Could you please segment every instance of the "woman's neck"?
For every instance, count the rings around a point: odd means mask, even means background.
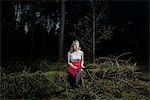
[[[76,50],[73,52],[77,53],[81,50]]]

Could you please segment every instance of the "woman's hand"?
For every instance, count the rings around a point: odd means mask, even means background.
[[[85,70],[82,70],[86,67],[82,65],[81,68],[84,68],[80,70],[83,71]]]
[[[77,69],[77,66],[73,66],[74,69]]]
[[[82,66],[80,67],[84,69],[86,67],[82,65],[80,65]]]

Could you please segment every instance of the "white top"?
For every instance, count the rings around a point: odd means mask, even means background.
[[[79,51],[71,53],[69,52],[71,62],[77,61],[81,61],[82,57],[81,57],[83,53],[82,51]]]

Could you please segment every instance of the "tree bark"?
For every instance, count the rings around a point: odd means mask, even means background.
[[[93,63],[95,63],[95,7],[93,1],[92,3],[92,7],[93,13],[92,11],[93,17],[92,15],[93,19],[93,26],[92,24],[93,28]]]
[[[63,61],[63,52],[64,38],[64,34],[65,20],[65,0],[61,0],[61,24],[60,29],[59,42],[59,46],[58,55],[59,53],[58,57],[58,61],[61,62]]]

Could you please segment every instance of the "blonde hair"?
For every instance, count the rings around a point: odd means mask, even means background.
[[[75,43],[79,43],[79,50],[81,50],[80,44],[78,40],[74,40],[71,46],[69,51],[70,53],[74,52],[74,47]]]

